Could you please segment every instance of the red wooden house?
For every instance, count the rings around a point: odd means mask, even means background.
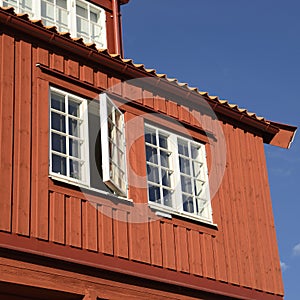
[[[263,145],[267,143],[287,148],[290,144],[297,128],[267,120],[218,98],[168,78],[122,57],[120,6],[129,0],[0,0],[0,7],[0,225],[0,299],[265,299],[283,299],[283,290]]]

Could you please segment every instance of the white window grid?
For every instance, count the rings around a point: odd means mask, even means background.
[[[106,29],[106,15],[104,9],[89,2],[84,0],[0,0],[0,5],[6,7],[10,6],[14,7],[17,13],[28,13],[31,18],[42,19],[44,26],[56,26],[59,32],[70,32],[73,37],[81,37],[87,43],[95,43],[98,48],[107,48]]]
[[[89,172],[88,135],[88,125],[87,102],[85,99],[79,97],[55,88],[51,86],[50,91],[50,137],[49,141],[50,145],[50,173],[56,177],[60,177],[67,180],[85,185],[89,185]],[[61,105],[62,103],[61,109],[57,108],[53,103],[55,95],[62,99]],[[57,166],[55,165],[54,158],[63,160],[61,162],[65,161],[65,166],[56,170]],[[55,128],[54,115],[61,120],[60,124],[61,128]],[[78,105],[78,115],[72,114],[70,107],[73,106]],[[59,150],[55,142],[55,136],[63,141]]]
[[[211,223],[212,217],[208,180],[208,172],[206,160],[205,145],[164,130],[145,123],[145,136],[147,168],[148,198],[150,206],[158,207],[168,211],[200,218]],[[161,155],[162,148],[168,154],[168,169],[162,164]],[[165,147],[160,147],[159,140],[160,135],[166,137]],[[166,174],[170,177],[168,181],[171,185],[165,186],[163,181]],[[153,194],[152,189],[157,189],[157,194]],[[159,170],[156,174],[154,168]],[[162,193],[167,189],[168,193]]]

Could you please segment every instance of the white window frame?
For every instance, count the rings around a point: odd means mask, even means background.
[[[126,159],[125,125],[124,115],[108,96],[107,94],[103,93],[100,96],[100,116],[101,140],[102,160],[103,182],[120,195],[126,197],[128,188],[127,178]],[[112,145],[117,153],[121,153],[121,158],[117,154],[113,155],[110,145]],[[114,174],[120,174],[121,172],[124,176],[118,176],[116,181]],[[119,125],[116,121],[116,115],[119,115]],[[112,130],[110,132],[109,123],[111,121]],[[119,141],[116,132],[119,132]]]
[[[152,159],[157,163],[152,162],[146,158],[147,169],[150,166],[156,167],[160,170],[164,169],[163,172],[159,171],[159,178],[157,184],[150,180],[150,176],[147,170],[148,198],[149,207],[172,214],[185,216],[197,220],[201,220],[205,222],[212,223],[212,213],[209,188],[207,163],[206,158],[205,144],[197,142],[193,140],[179,135],[169,131],[164,130],[152,125],[145,123],[145,135],[149,132],[155,133],[156,139],[156,145],[147,142],[145,137],[145,146],[156,148],[157,158]],[[180,157],[188,161],[190,172],[191,172],[194,165],[201,164],[199,176],[189,175],[185,175],[180,169],[180,165],[179,161]],[[160,190],[160,199],[153,201],[150,200],[150,193],[149,186],[157,186]],[[183,191],[181,184],[181,177],[185,176],[190,178],[192,183],[190,192]],[[190,212],[184,209],[183,198],[184,194],[193,200],[193,205],[194,211]],[[163,193],[162,193],[164,189],[169,189],[171,194],[172,200],[172,206],[164,204]],[[179,140],[188,145],[188,154],[185,156],[179,153],[178,144],[179,146]],[[169,165],[167,168],[161,164],[161,151],[169,153]],[[170,173],[170,180],[171,186],[169,187],[164,186],[162,179],[162,174],[166,174],[166,171]],[[166,149],[159,146],[159,134],[166,137],[168,145]],[[195,180],[203,183],[201,193],[197,194],[196,189]],[[197,158],[193,158],[191,151],[192,146],[198,149],[198,154]],[[200,210],[200,204],[203,200],[204,205]]]
[[[49,174],[53,177],[69,182],[78,184],[86,186],[90,186],[89,169],[89,153],[88,126],[88,119],[87,100],[65,91],[54,87],[50,87],[49,92]],[[69,140],[74,138],[69,134],[69,127],[68,120],[70,115],[68,112],[68,104],[69,98],[76,101],[76,102],[80,103],[80,121],[78,121],[82,123],[79,129],[81,133],[77,140],[81,143],[80,150],[80,158],[76,158],[74,159],[80,161],[81,165],[81,171],[82,177],[81,179],[77,179],[71,176],[70,175],[70,160],[74,158],[69,153]],[[64,154],[58,152],[52,149],[52,133],[60,133],[52,128],[52,121],[51,114],[52,112],[57,113],[64,115],[66,119],[65,123],[66,131],[64,135],[66,138],[66,153]],[[52,160],[52,154],[56,154],[63,157],[66,157],[66,175],[61,174],[53,171],[52,168],[53,165]],[[57,93],[65,98],[65,108],[67,108],[64,113],[56,110],[51,107],[51,97],[52,93]]]
[[[95,43],[98,48],[107,48],[106,23],[106,14],[104,9],[85,0],[67,0],[68,20],[68,30],[72,37],[82,37],[85,43]],[[93,11],[99,13],[99,21],[97,25],[101,28],[100,37],[99,41],[91,38],[91,37],[87,38],[86,36],[80,36],[77,30],[77,24],[76,3],[82,3],[87,6],[88,10],[88,17],[87,19],[89,28],[89,32],[91,32],[91,27],[90,12]],[[29,14],[30,18],[42,19],[41,12],[41,6],[42,0],[32,0],[32,11],[25,11]],[[26,13],[20,9],[20,4],[23,0],[16,0],[16,5],[10,4],[8,5],[14,7],[17,13]],[[0,6],[4,6],[5,2],[11,0],[0,0]],[[54,21],[53,26],[57,25],[56,21]],[[54,5],[55,4],[57,0],[54,0]],[[56,7],[55,10],[55,15],[56,13]]]

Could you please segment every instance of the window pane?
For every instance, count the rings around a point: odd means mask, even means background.
[[[155,183],[159,184],[159,170],[158,168],[153,166],[147,165],[147,170],[148,180]]]
[[[159,146],[162,148],[168,149],[168,142],[167,137],[160,134],[159,137]]]
[[[183,210],[187,212],[193,213],[194,211],[194,207],[193,198],[189,196],[184,195],[182,196],[183,202]]]
[[[180,171],[180,172],[185,174],[190,175],[191,171],[190,173],[190,160],[182,157],[179,157]]]
[[[74,116],[79,117],[79,111],[80,103],[73,101],[69,99],[68,104],[68,112],[69,114]]]
[[[51,112],[51,128],[61,132],[66,132],[65,125],[65,116],[62,115],[54,112]]]
[[[56,0],[57,7],[58,6],[62,8],[67,9],[67,0]]]
[[[172,191],[167,189],[163,189],[163,195],[164,205],[171,207],[173,207],[172,195]]]
[[[70,156],[77,157],[77,158],[81,158],[80,151],[80,141],[72,139],[71,137],[69,140],[69,152]]]
[[[58,94],[54,92],[52,92],[51,95],[51,108],[53,108],[60,111],[65,112],[65,97],[62,95]]]
[[[89,34],[89,26],[88,21],[82,18],[78,17],[77,18],[77,32],[80,34],[88,36]]]
[[[66,158],[64,157],[59,156],[54,154],[52,154],[52,172],[54,172],[63,175],[67,175],[66,172]]]
[[[155,132],[148,132],[146,131],[145,137],[145,141],[148,143],[150,143],[154,145],[156,145],[156,136]]]
[[[49,20],[53,21],[53,24],[55,19],[54,16],[54,5],[49,3],[45,1],[42,1],[41,4],[41,16]]]
[[[164,186],[171,187],[171,178],[170,178],[171,176],[169,171],[167,170],[162,170],[162,185]]]
[[[99,19],[99,14],[96,12],[91,11],[90,14],[90,20],[95,23],[97,23]]]
[[[82,3],[79,4],[81,5],[76,5],[76,13],[77,15],[87,19],[88,17],[88,11],[86,5],[85,5]]]
[[[195,159],[199,159],[200,146],[193,145],[191,146],[191,150],[192,158]]]
[[[52,133],[52,150],[66,154],[66,137],[55,133]]]
[[[195,194],[196,196],[200,196],[201,193],[203,188],[204,182],[199,180],[195,180],[194,185],[195,183]]]
[[[179,154],[185,155],[185,156],[189,157],[188,146],[189,145],[185,142],[181,140],[179,140],[178,143],[178,150]]]
[[[193,176],[197,178],[200,177],[201,173],[201,170],[202,164],[197,162],[193,162]]]
[[[69,134],[73,136],[79,137],[79,121],[75,119],[69,118]]]
[[[161,164],[161,165],[167,168],[169,168],[169,158],[170,154],[168,152],[162,151],[160,152]]]
[[[148,162],[152,162],[153,163],[158,164],[157,153],[157,149],[153,148],[150,146],[146,146],[146,158]]]
[[[185,176],[181,176],[181,183],[182,191],[187,193],[192,194],[192,182],[191,178]]]
[[[161,203],[160,196],[160,188],[156,186],[150,185],[149,186],[148,190],[149,196],[149,200],[153,202],[160,203]]]
[[[81,179],[81,174],[80,163],[79,161],[71,160],[70,161],[70,177],[77,179]]]

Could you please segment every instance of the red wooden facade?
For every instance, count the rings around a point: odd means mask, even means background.
[[[205,95],[200,95],[143,69],[105,51],[100,52],[32,23],[24,17],[14,16],[11,12],[0,9],[0,170],[0,249],[2,256],[0,266],[0,295],[6,295],[7,299],[41,299],[190,299],[283,299],[283,290],[264,152],[263,142],[287,145],[295,128],[266,121],[214,100]],[[93,191],[83,192],[71,185],[52,180],[49,176],[49,104],[49,87],[54,86],[88,99],[94,99],[100,92],[117,85],[112,92],[112,97],[121,104],[126,100],[122,107],[127,121],[126,136],[128,144],[138,136],[143,136],[144,116],[146,112],[155,112],[165,116],[163,125],[174,129],[173,119],[184,124],[194,138],[207,142],[206,136],[201,133],[201,126],[191,117],[201,113],[201,107],[196,105],[199,97],[206,97],[214,105],[226,142],[226,168],[220,188],[212,199],[213,225],[203,223],[182,217],[162,218],[139,223],[131,222],[134,212],[131,204],[125,200],[116,205],[110,198]],[[135,171],[145,177],[146,163],[144,140],[140,138],[133,143],[127,154],[127,160]],[[133,87],[121,82],[138,77],[150,77],[160,83],[159,92],[154,94],[150,89]],[[147,203],[147,189],[135,186],[134,177],[129,175],[129,196],[135,203]],[[208,162],[213,152],[218,157],[222,156],[221,150],[207,143]],[[203,117],[214,132],[214,124],[209,116]],[[189,101],[183,102],[180,93],[186,95]],[[133,90],[138,97],[130,99]]]

